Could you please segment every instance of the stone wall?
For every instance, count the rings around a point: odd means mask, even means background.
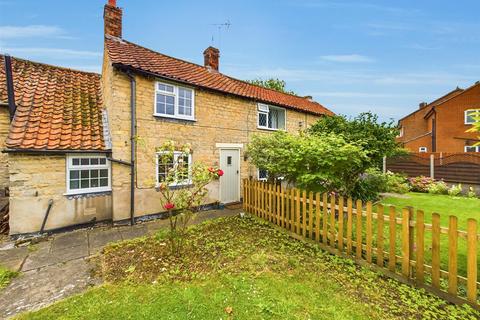
[[[137,216],[162,212],[159,196],[154,188],[156,171],[155,164],[155,149],[168,140],[173,140],[179,143],[191,143],[193,148],[192,157],[193,161],[201,161],[209,165],[219,165],[219,150],[216,146],[217,143],[229,143],[242,144],[240,170],[242,179],[251,176],[256,177],[256,168],[242,158],[246,145],[254,134],[268,134],[272,131],[257,129],[257,103],[251,100],[202,89],[195,88],[195,121],[187,121],[164,118],[154,116],[154,92],[156,79],[136,75],[137,87],[137,152],[137,165],[135,199],[135,212]],[[105,99],[109,117],[113,145],[112,154],[113,158],[130,162],[130,82],[127,76],[119,71],[113,70],[107,58],[104,59],[103,85],[111,88],[104,88],[110,95]],[[113,208],[114,221],[129,218],[130,202],[130,167],[114,163],[112,168]],[[287,131],[295,132],[313,123],[319,117],[287,109]],[[218,200],[219,184],[218,180],[210,185],[209,202]]]
[[[71,198],[64,195],[66,191],[66,155],[43,155],[9,154],[10,166],[10,234],[28,233],[39,231],[48,206],[49,199],[54,201],[46,225],[45,230],[53,229],[90,222],[94,219],[98,221],[111,219],[111,195]]]

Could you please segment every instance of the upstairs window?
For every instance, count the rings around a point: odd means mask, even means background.
[[[158,116],[190,120],[194,120],[194,90],[189,88],[181,87],[166,83],[156,82],[155,99],[155,108],[154,115]]]
[[[480,146],[465,146],[465,152],[480,152]]]
[[[275,130],[285,130],[286,126],[286,113],[285,109],[277,107],[273,107],[268,105],[262,104],[258,104],[258,128],[262,129]]]
[[[427,147],[419,147],[419,151],[420,153],[424,153],[428,151]]]
[[[190,178],[192,162],[191,154],[186,154],[182,152],[166,153],[168,152],[158,152],[157,155],[157,184],[165,182],[168,176],[170,171],[173,170],[174,181],[169,181],[169,186],[185,185],[189,184],[191,179]]]
[[[105,155],[75,155],[67,155],[67,194],[72,194],[89,193],[109,191],[111,190],[110,177],[110,164]]]
[[[404,133],[404,128],[402,127],[400,127],[399,130],[397,137],[399,138],[403,137]]]
[[[465,111],[465,124],[473,124],[477,121],[476,120],[475,118],[480,116],[480,109],[470,109]]]

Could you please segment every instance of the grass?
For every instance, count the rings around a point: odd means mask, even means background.
[[[11,279],[16,278],[14,277],[18,276],[18,272],[12,271],[4,267],[0,266],[0,289],[2,289],[4,288],[10,283]]]
[[[382,204],[387,205],[392,205],[396,207],[396,211],[400,214],[402,208],[412,206],[416,210],[423,210],[425,213],[425,222],[430,224],[432,220],[432,213],[439,213],[441,226],[448,227],[449,223],[449,215],[455,215],[458,219],[458,230],[467,231],[467,219],[473,218],[480,222],[480,199],[474,198],[458,197],[454,197],[446,195],[436,195],[425,193],[412,193],[406,194],[406,198],[388,197],[382,200]],[[466,240],[459,237],[458,242],[458,274],[466,276],[467,257],[466,252],[467,248],[466,244]],[[448,271],[448,235],[442,234],[440,238],[441,256],[441,268]],[[430,262],[431,244],[431,232],[427,230],[425,233],[425,246],[426,262]]]
[[[178,257],[171,256],[163,233],[156,236],[117,243],[106,248],[98,260],[98,272],[107,283],[38,311],[19,315],[18,319],[150,319],[266,319],[412,319],[425,317],[435,319],[478,319],[480,313],[466,306],[455,306],[425,292],[397,282],[372,271],[358,266],[351,261],[321,251],[317,245],[292,239],[286,234],[257,219],[249,217],[232,217],[210,221],[189,229],[188,243],[182,255]]]

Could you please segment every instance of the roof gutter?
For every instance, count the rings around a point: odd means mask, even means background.
[[[11,58],[9,55],[5,55],[4,58],[5,69],[6,79],[7,88],[8,104],[10,119],[10,121],[12,121],[14,117],[16,109],[14,90],[13,75],[12,69]]]
[[[240,97],[244,99],[257,101],[268,104],[272,104],[272,102],[258,99],[253,97],[249,97],[228,92],[223,91],[218,89],[214,89],[204,86],[196,84],[191,83],[187,81],[166,76],[137,68],[127,65],[119,63],[114,63],[111,65],[126,73],[131,72],[137,73],[141,75],[154,77],[172,81],[180,83],[205,89],[205,90],[209,90],[235,96]],[[328,112],[325,113],[315,112],[276,103],[276,105],[300,112],[305,113],[311,114],[317,116],[329,116]],[[324,107],[326,109],[334,114],[332,111]]]

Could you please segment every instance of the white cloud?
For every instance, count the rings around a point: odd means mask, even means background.
[[[0,39],[30,38],[33,37],[65,37],[65,31],[57,26],[39,25],[29,25],[27,26],[0,26]]]
[[[375,61],[373,59],[366,56],[355,54],[350,54],[348,55],[325,55],[320,57],[320,59],[327,61],[333,62],[346,63],[366,63]]]
[[[9,48],[3,48],[3,52],[13,55],[18,55],[41,56],[47,56],[50,58],[64,59],[67,58],[97,58],[102,56],[101,52],[81,50],[77,50],[58,48],[52,48],[30,47],[13,47]]]

